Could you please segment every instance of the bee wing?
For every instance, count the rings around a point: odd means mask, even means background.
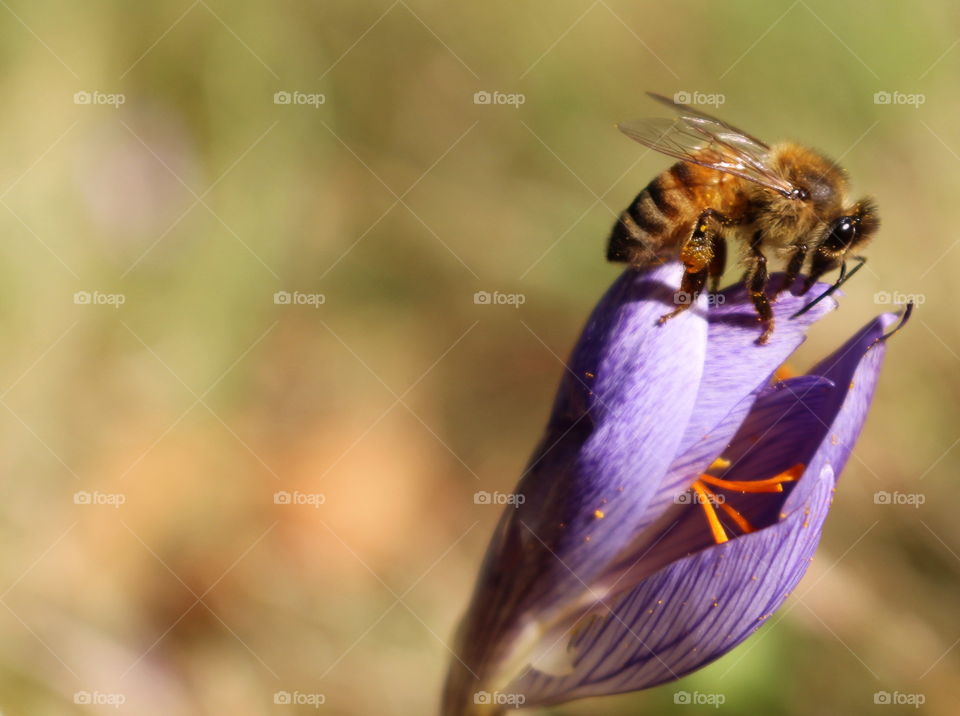
[[[765,149],[770,149],[766,143],[752,135],[716,117],[691,106],[683,103],[676,102],[670,98],[651,92],[645,93],[653,99],[665,105],[682,116],[695,117],[710,121],[716,125],[721,126],[728,131],[745,138],[749,140],[754,144]]]
[[[619,124],[618,128],[629,137],[650,148],[678,159],[730,174],[761,185],[789,197],[795,186],[775,172],[768,164],[769,146],[759,140],[716,118],[683,105],[674,105],[681,115],[673,120],[661,118],[633,120]],[[658,99],[673,104],[664,98],[653,96]]]

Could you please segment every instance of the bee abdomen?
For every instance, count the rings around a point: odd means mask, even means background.
[[[614,226],[608,243],[607,256],[608,261],[641,264],[648,262],[656,256],[664,240],[670,233],[675,220],[681,213],[682,208],[677,200],[677,192],[671,188],[662,175],[656,178],[642,191],[636,197],[627,209],[622,213]]]

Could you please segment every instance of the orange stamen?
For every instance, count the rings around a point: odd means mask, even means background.
[[[743,515],[734,508],[724,501],[718,504],[736,523],[743,533],[750,533],[755,531],[755,529]]]
[[[753,533],[755,529],[746,518],[711,489],[707,484],[725,489],[738,491],[742,493],[770,493],[783,491],[782,483],[796,481],[802,474],[805,468],[804,464],[797,464],[787,470],[772,477],[761,480],[749,481],[728,480],[704,473],[691,485],[707,519],[714,540],[718,545],[730,540],[720,520],[715,505],[724,511],[736,524],[743,533]],[[729,466],[729,462],[719,457],[712,466],[724,467]]]
[[[732,518],[743,533],[750,533],[756,530],[745,517],[741,513],[731,506],[724,500],[707,487],[701,484],[702,489],[710,496],[712,502],[716,503],[725,513]]]
[[[695,481],[692,486],[704,511],[714,539],[717,545],[728,541],[728,537],[713,506],[709,491],[705,487],[700,481]]]
[[[782,483],[796,481],[803,473],[804,465],[798,464],[773,477],[761,480],[743,481],[728,480],[703,473],[699,479],[707,483],[718,487],[745,492],[759,493],[782,492]]]
[[[722,457],[717,457],[711,464],[708,468],[708,470],[722,470],[727,468],[731,466],[731,461]]]
[[[726,489],[735,490],[742,492],[761,493],[773,493],[782,492],[783,488],[779,481],[771,483],[766,481],[740,481],[724,480],[710,475],[704,474],[699,478],[709,484]]]

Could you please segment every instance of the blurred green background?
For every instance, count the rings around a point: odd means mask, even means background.
[[[454,629],[500,507],[473,503],[476,490],[510,491],[539,435],[567,356],[592,306],[620,270],[602,259],[612,219],[669,160],[643,151],[612,128],[615,121],[662,112],[642,92],[720,94],[723,106],[706,108],[766,139],[799,139],[843,160],[860,192],[878,197],[884,225],[840,310],[817,327],[795,361],[801,370],[886,306],[878,292],[917,294],[923,302],[909,327],[892,343],[872,415],[842,482],[820,551],[804,581],[771,623],[727,657],[675,686],[557,707],[552,714],[703,713],[770,714],[917,713],[910,705],[874,705],[876,692],[924,695],[923,714],[954,714],[960,697],[960,526],[955,489],[960,457],[960,327],[955,314],[960,153],[960,14],[950,2],[619,2],[293,2],[36,3],[0,2],[0,197],[2,330],[0,702],[4,714],[207,714],[318,713],[355,714],[429,714],[435,709]],[[678,690],[725,695],[724,706],[673,705]],[[476,290],[523,295],[523,306],[475,304]],[[877,491],[923,496],[923,505],[876,504]],[[476,92],[522,95],[512,104],[475,104]]]

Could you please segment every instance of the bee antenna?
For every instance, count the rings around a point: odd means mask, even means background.
[[[885,341],[901,330],[908,322],[912,314],[914,307],[914,303],[911,299],[906,305],[900,315],[900,318],[896,326],[891,330],[877,339],[874,343],[882,342]]]
[[[832,285],[823,293],[791,316],[790,318],[794,319],[804,314],[810,310],[820,302],[830,296],[834,293],[860,270],[866,261],[866,257],[854,257],[854,260],[858,262],[856,266],[847,273],[845,260],[841,265],[840,273],[836,282]]]

